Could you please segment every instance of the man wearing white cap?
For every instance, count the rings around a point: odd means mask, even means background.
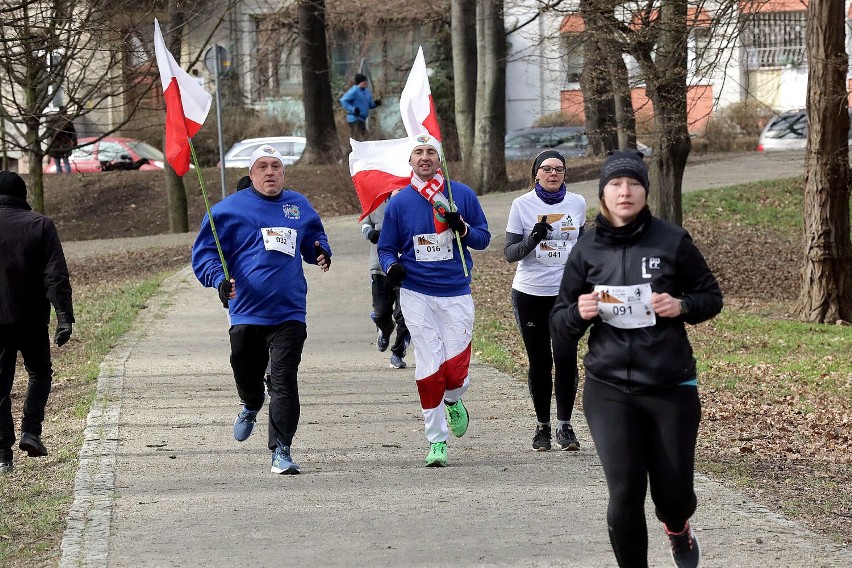
[[[468,369],[470,360],[474,308],[470,290],[470,276],[464,272],[462,257],[469,270],[474,266],[468,248],[482,250],[488,246],[490,239],[486,217],[472,188],[456,181],[445,181],[440,170],[440,143],[428,134],[412,137],[409,162],[413,170],[410,183],[388,202],[378,243],[379,260],[390,284],[400,286],[400,305],[414,345],[416,363],[415,374],[430,450],[426,460],[426,466],[439,467],[447,464],[447,441],[450,430],[457,437],[464,435],[468,427],[470,415],[460,399],[469,387]],[[461,238],[461,250],[455,238],[456,232]],[[450,188],[455,208],[449,202]]]
[[[250,159],[251,187],[228,196],[211,209],[230,279],[226,279],[208,217],[204,218],[192,252],[192,264],[196,276],[204,286],[218,289],[220,299],[230,314],[231,365],[242,405],[233,427],[235,440],[243,442],[251,435],[257,416],[265,400],[264,375],[267,363],[271,362],[268,446],[272,453],[272,473],[295,474],[300,472],[299,465],[291,459],[291,446],[300,415],[297,375],[306,333],[306,304],[307,286],[301,261],[316,265],[328,272],[331,262],[331,250],[319,215],[304,196],[294,191],[284,189],[284,166],[281,154],[271,146],[265,145],[255,150]]]

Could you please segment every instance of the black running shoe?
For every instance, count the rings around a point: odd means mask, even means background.
[[[575,451],[579,450],[580,446],[576,436],[572,428],[569,424],[566,424],[556,429],[556,442],[563,451]]]
[[[672,559],[678,568],[698,568],[701,563],[701,554],[698,540],[693,530],[688,521],[683,530],[677,533],[671,533],[664,523],[664,528],[670,542]]]
[[[549,425],[543,426],[539,424],[536,428],[536,432],[532,444],[534,450],[539,451],[549,451],[551,448],[551,430]]]

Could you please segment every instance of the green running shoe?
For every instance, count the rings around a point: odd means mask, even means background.
[[[426,467],[444,467],[447,463],[447,446],[446,442],[437,442],[431,444],[430,451],[426,458]]]
[[[462,437],[466,432],[469,425],[469,414],[461,399],[456,402],[451,404],[445,403],[448,426],[455,437]]]

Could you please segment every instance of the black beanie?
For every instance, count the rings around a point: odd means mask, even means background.
[[[6,195],[26,201],[27,193],[25,182],[17,173],[9,171],[0,171],[0,195]]]
[[[612,179],[620,177],[630,177],[640,182],[644,188],[647,196],[649,191],[649,179],[648,168],[644,161],[644,155],[640,152],[636,150],[626,150],[610,152],[602,167],[600,176],[599,189],[599,198],[602,196],[603,190],[607,183]]]
[[[366,76],[362,74],[358,73],[354,75],[354,84],[357,85],[367,80]]]
[[[563,155],[555,150],[549,149],[543,151],[535,158],[532,166],[531,179],[534,182],[538,170],[544,161],[550,158],[555,158],[561,161],[564,167],[565,165],[565,159]]]

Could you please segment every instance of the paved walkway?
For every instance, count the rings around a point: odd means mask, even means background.
[[[270,455],[266,447],[267,409],[261,411],[256,432],[246,443],[235,442],[230,428],[238,407],[228,362],[227,321],[214,290],[203,290],[187,268],[170,277],[124,341],[103,361],[98,393],[89,417],[60,566],[543,566],[615,567],[605,527],[606,486],[582,416],[577,413],[574,426],[583,446],[580,452],[537,453],[529,450],[533,418],[525,384],[474,360],[471,370],[472,387],[465,399],[473,419],[467,436],[449,441],[449,468],[423,468],[426,445],[412,369],[394,370],[374,347],[366,266],[367,247],[352,216],[326,222],[335,257],[329,274],[309,266],[309,332],[300,373],[302,417],[293,452],[304,473],[296,477],[270,474]],[[718,483],[698,478],[699,509],[694,519],[704,550],[706,567],[836,567],[852,565],[852,555],[796,524],[782,519]],[[493,233],[501,240],[509,203],[516,194],[483,198]],[[658,523],[649,517],[651,566],[672,566],[666,543]],[[572,190],[596,196],[595,183],[575,185]]]

